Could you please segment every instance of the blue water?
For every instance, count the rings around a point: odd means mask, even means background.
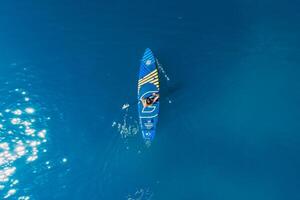
[[[0,70],[0,121],[0,198],[27,200],[73,199],[104,200],[132,199],[173,200],[275,200],[300,199],[299,189],[300,183],[300,135],[300,106],[300,53],[299,49],[300,22],[299,1],[288,0],[236,1],[177,1],[93,1],[48,0],[40,1],[12,1],[0,2]],[[166,71],[169,81],[161,75],[161,105],[160,116],[156,137],[150,148],[145,148],[140,132],[124,138],[116,128],[111,126],[113,122],[123,122],[124,116],[133,127],[137,116],[135,105],[139,61],[146,47],[151,48]],[[125,102],[131,104],[127,111],[120,109]],[[27,120],[33,120],[31,126],[23,122]]]

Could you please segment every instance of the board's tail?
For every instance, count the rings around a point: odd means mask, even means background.
[[[153,130],[142,130],[142,132],[144,140],[149,140],[150,142],[153,141],[153,140],[155,136],[155,131]]]

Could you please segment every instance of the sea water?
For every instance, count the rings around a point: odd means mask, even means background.
[[[167,200],[206,200],[219,199],[238,200],[242,199],[273,200],[299,199],[300,162],[299,111],[300,94],[299,19],[299,1],[219,1],[136,1],[93,1],[46,0],[42,1],[1,1],[0,39],[0,199],[37,200],[64,199],[111,200]],[[148,149],[145,145],[139,129],[136,107],[139,62],[146,48],[151,48],[160,63],[161,101],[159,120],[155,140]]]

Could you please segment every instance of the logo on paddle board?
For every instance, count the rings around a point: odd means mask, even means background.
[[[148,66],[152,63],[151,60],[147,60],[146,63],[147,67]]]
[[[153,126],[153,122],[152,124],[151,120],[149,120],[145,123],[144,124],[147,129],[151,129]]]

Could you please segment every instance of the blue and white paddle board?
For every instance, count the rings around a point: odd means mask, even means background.
[[[139,119],[142,135],[146,143],[151,143],[153,140],[156,132],[156,128],[158,120],[159,110],[159,100],[150,106],[144,107],[141,100],[144,98],[150,97],[154,93],[159,94],[159,83],[158,70],[156,60],[151,50],[148,47],[145,51],[140,64],[139,74],[138,87],[138,96],[137,94],[138,102],[138,109]]]

